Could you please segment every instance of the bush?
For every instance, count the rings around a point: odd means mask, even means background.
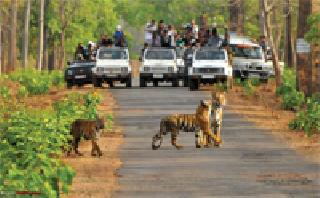
[[[307,135],[310,136],[315,133],[320,133],[320,99],[319,95],[315,95],[311,98],[308,98],[307,101],[306,106],[306,110],[305,110],[298,112],[296,118],[289,123],[289,128],[291,129],[295,129],[304,130]]]
[[[292,110],[294,111],[299,110],[304,103],[305,101],[305,97],[303,92],[299,92],[295,90],[290,91],[292,92],[287,92],[283,95],[282,102],[282,108],[286,110]]]
[[[253,95],[255,91],[255,87],[252,83],[251,79],[250,79],[243,81],[242,84],[247,95],[251,96]]]
[[[63,73],[60,71],[54,71],[50,73],[47,71],[41,71],[41,72],[32,68],[29,68],[25,70],[17,70],[9,75],[9,77],[11,80],[19,82],[20,84],[24,86],[31,95],[35,95],[44,94],[48,93],[51,86],[60,86],[60,87],[64,84],[63,79]]]
[[[285,68],[284,69],[282,79],[282,84],[281,86],[277,88],[276,93],[278,96],[283,95],[285,94],[293,91],[296,90],[296,74],[294,70],[293,69]]]

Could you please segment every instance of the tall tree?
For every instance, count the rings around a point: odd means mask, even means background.
[[[26,0],[25,5],[24,25],[24,29],[23,44],[23,66],[25,69],[28,65],[28,57],[29,39],[29,32],[30,14],[30,0]]]
[[[276,3],[276,0],[271,0],[273,1],[264,1],[263,7],[265,18],[265,24],[267,32],[267,36],[271,50],[272,50],[272,58],[273,64],[275,71],[276,81],[276,85],[277,87],[281,85],[281,76],[279,62],[278,50],[276,46],[276,44],[273,37],[273,29],[271,23],[271,19],[272,11],[275,7]]]
[[[267,36],[266,28],[265,25],[265,17],[263,7],[264,9],[264,0],[259,0],[259,22],[260,36],[268,37]]]
[[[60,40],[60,50],[59,69],[63,68],[65,57],[65,33],[67,26],[67,21],[65,17],[65,14],[66,0],[60,0],[59,8],[60,12],[61,29]]]
[[[13,71],[16,66],[16,59],[17,55],[16,50],[16,45],[17,39],[16,39],[17,21],[17,0],[11,0],[10,17],[10,36],[9,43],[10,41],[9,48],[9,62],[8,67],[9,65],[9,71]]]
[[[292,38],[292,22],[291,24],[292,17],[291,4],[291,0],[285,0],[284,12],[285,20],[285,31],[284,50],[284,60],[285,64],[289,67],[293,67],[293,57]]]
[[[37,61],[37,66],[38,70],[41,70],[43,65],[43,41],[44,23],[44,0],[40,0],[39,17],[39,41]]]
[[[311,91],[310,82],[309,80],[312,73],[312,69],[310,59],[310,53],[308,50],[302,49],[301,50],[297,48],[297,68],[296,66],[297,74],[297,89],[305,93],[305,95],[310,95]],[[299,11],[298,20],[297,35],[297,39],[299,39],[296,44],[303,43],[305,34],[309,31],[309,26],[307,23],[307,19],[311,12],[311,0],[299,0]]]
[[[237,34],[242,35],[244,34],[244,1],[242,0],[230,0],[230,31],[237,32]]]
[[[2,21],[0,20],[0,76],[2,73]],[[1,20],[2,18],[2,12],[0,9],[0,18]]]

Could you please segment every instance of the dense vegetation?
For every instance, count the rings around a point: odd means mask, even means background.
[[[80,118],[95,119],[97,115],[97,106],[101,100],[100,96],[95,92],[84,94],[73,93],[57,101],[51,106],[43,108],[30,108],[24,99],[27,95],[21,95],[20,92],[21,87],[27,87],[25,91],[31,94],[43,94],[47,93],[48,86],[43,83],[35,84],[42,80],[44,75],[50,79],[49,85],[55,85],[60,83],[61,73],[55,73],[48,74],[30,70],[27,73],[31,74],[31,80],[27,77],[25,72],[15,72],[9,77],[20,82],[19,87],[19,91],[15,92],[7,86],[0,86],[0,176],[0,191],[4,191],[8,193],[18,191],[24,191],[40,193],[45,197],[56,197],[57,193],[62,192],[67,193],[69,187],[75,174],[72,168],[61,161],[63,150],[67,150],[69,146],[68,141],[70,141],[70,125],[75,119]],[[8,78],[0,78],[1,83],[4,80],[8,81]],[[108,124],[112,117],[107,116]]]

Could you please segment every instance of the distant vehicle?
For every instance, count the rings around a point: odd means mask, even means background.
[[[95,66],[96,63],[93,61],[73,61],[75,62],[70,62],[68,63],[69,67],[65,70],[64,78],[67,85],[67,88],[70,88],[75,85],[81,86],[85,84],[91,84],[92,82],[92,70]]]
[[[272,51],[270,47],[267,47],[266,54],[266,67],[270,68],[269,69],[269,75],[271,76],[275,76],[275,71],[273,66],[272,55]],[[280,71],[281,75],[282,75],[284,67],[284,63],[283,61],[279,61]]]
[[[115,47],[100,47],[97,51],[96,62],[96,66],[93,70],[93,83],[95,87],[102,87],[102,83],[104,82],[108,83],[110,87],[113,87],[115,81],[119,81],[126,84],[126,87],[131,87],[131,67],[129,63],[129,52],[127,48]]]
[[[230,36],[230,49],[231,47],[233,57],[232,58],[233,72],[233,76],[236,78],[246,79],[251,78],[257,78],[263,81],[267,81],[270,76],[270,72],[271,74],[273,69],[267,66],[263,52],[261,46],[257,44],[252,42],[249,38],[236,36],[232,35],[234,36]]]
[[[178,82],[176,56],[174,49],[168,48],[149,48],[145,50],[143,59],[142,66],[140,69],[140,87],[145,87],[147,86],[146,82],[153,82],[153,86],[158,86],[158,82],[162,81],[166,81],[172,82],[172,87],[176,87],[180,84]]]
[[[229,62],[227,52],[224,48],[201,48],[194,51],[192,67],[188,67],[188,81],[190,90],[198,90],[200,83],[208,83],[212,84],[217,82],[228,83],[232,80],[232,68]]]

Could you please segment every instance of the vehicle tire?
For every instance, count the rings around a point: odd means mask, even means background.
[[[108,84],[110,88],[114,87],[114,85],[113,81],[109,81]]]
[[[154,87],[158,87],[158,81],[153,81],[153,85]]]
[[[140,77],[140,87],[146,87],[146,84],[145,79]]]
[[[188,78],[184,78],[183,82],[183,86],[186,87],[190,86],[189,85],[188,80]]]
[[[179,87],[179,81],[177,79],[173,79],[175,80],[172,80],[172,87]]]
[[[67,89],[71,89],[73,87],[73,83],[71,81],[67,81]]]
[[[127,78],[126,87],[130,88],[128,87],[132,87],[131,78],[129,78],[128,80]]]
[[[199,81],[196,79],[193,79],[189,80],[189,87],[190,91],[194,91],[199,89]]]
[[[94,87],[98,87],[98,88],[102,87],[102,80],[100,79],[94,79],[93,82]]]

